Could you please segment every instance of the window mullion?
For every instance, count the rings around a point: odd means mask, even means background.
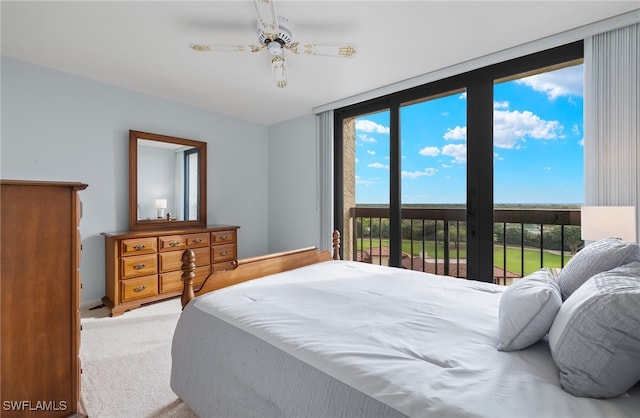
[[[399,116],[400,112],[400,107],[397,101],[391,104],[389,111],[390,115],[390,188],[390,201],[389,218],[390,226],[390,251],[389,266],[402,267],[402,230],[401,225],[402,221],[401,212],[401,161]]]
[[[493,282],[493,78],[484,76],[481,73],[471,79],[467,88],[467,239],[467,278],[483,281]]]

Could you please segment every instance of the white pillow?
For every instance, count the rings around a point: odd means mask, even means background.
[[[602,398],[609,398],[622,395],[640,379],[640,263],[634,262],[597,275],[588,280],[565,301],[555,319],[549,333],[549,343],[553,359],[560,371],[560,382],[564,390],[576,396]]]
[[[537,342],[547,334],[562,303],[560,288],[549,269],[544,268],[516,281],[505,290],[500,301],[498,331],[499,344],[496,348],[500,351],[513,351],[525,348]]]
[[[640,261],[640,247],[634,243],[626,243],[618,238],[604,238],[588,245],[576,254],[566,265],[560,272],[557,279],[561,289],[563,300],[565,300],[585,282],[593,276],[600,273],[634,261]]]

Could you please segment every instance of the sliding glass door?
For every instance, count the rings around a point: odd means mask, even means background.
[[[402,252],[401,263],[402,267],[425,272],[466,277],[466,222],[459,216],[466,211],[467,169],[467,143],[466,121],[467,109],[466,90],[457,90],[402,104],[400,108],[400,134],[401,164]]]
[[[583,90],[583,63],[579,60],[497,80],[494,85],[494,206],[496,213],[515,211],[547,212],[562,209],[579,209],[584,201]],[[562,267],[582,244],[579,227],[545,224],[532,218],[527,222],[496,222],[494,227],[495,233],[495,255],[496,279],[500,283],[509,285],[514,279],[528,274],[544,266],[555,268]]]
[[[341,156],[343,160],[344,173],[342,177],[342,183],[337,187],[343,190],[341,202],[344,208],[336,217],[342,217],[343,226],[340,230],[343,236],[342,247],[345,258],[388,265],[389,233],[389,217],[370,217],[362,219],[356,223],[352,222],[352,213],[357,204],[360,208],[389,208],[390,196],[390,131],[389,110],[383,108],[371,112],[348,117],[342,120],[340,130],[343,140]]]
[[[558,132],[552,118],[545,116],[543,106],[535,113],[522,103],[523,95],[508,91],[515,86],[526,85],[528,76],[552,69],[556,70],[580,63],[583,54],[581,41],[572,44],[465,73],[334,111],[335,187],[335,226],[343,232],[344,258],[492,282],[507,268],[494,264],[494,249],[498,240],[494,223],[494,194],[499,201],[505,197],[520,201],[534,178],[550,173],[527,171],[527,166],[540,165],[541,148],[552,142],[533,141]],[[574,148],[559,149],[545,155],[546,161],[558,165],[558,173],[562,172],[561,163],[581,159],[583,155]],[[582,180],[576,165],[571,172],[566,171],[554,180],[553,185],[565,184],[573,191]],[[515,163],[510,154],[526,147],[537,152],[528,155],[532,161]],[[580,130],[577,122],[567,124],[567,130]]]

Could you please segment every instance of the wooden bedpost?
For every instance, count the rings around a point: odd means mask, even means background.
[[[181,298],[181,303],[183,309],[195,296],[193,288],[193,280],[195,277],[195,254],[192,250],[188,249],[183,252],[182,258],[182,270],[183,290]]]
[[[332,255],[334,260],[340,260],[340,256],[339,252],[340,246],[340,233],[338,230],[334,230],[332,236],[333,240],[333,255]]]

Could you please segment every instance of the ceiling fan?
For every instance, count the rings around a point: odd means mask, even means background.
[[[197,51],[226,52],[241,51],[258,52],[266,49],[272,55],[271,64],[277,87],[283,88],[287,86],[287,70],[284,55],[285,49],[297,54],[342,57],[352,57],[356,52],[355,44],[350,44],[303,42],[293,42],[291,27],[287,19],[276,14],[275,0],[253,0],[258,20],[257,34],[258,38],[258,44],[234,45],[204,44],[192,44],[191,48]]]

